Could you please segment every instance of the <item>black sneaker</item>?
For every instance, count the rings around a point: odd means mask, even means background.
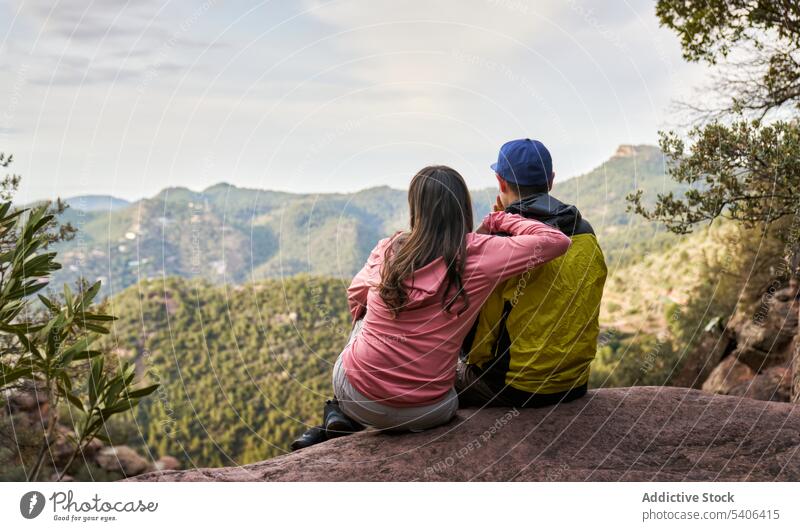
[[[309,429],[291,443],[290,447],[292,451],[296,451],[302,449],[327,441],[329,438],[325,429],[321,426],[317,426]]]
[[[324,427],[328,438],[333,438],[351,434],[366,429],[363,425],[351,419],[339,408],[338,401],[334,399],[326,401],[324,412]]]

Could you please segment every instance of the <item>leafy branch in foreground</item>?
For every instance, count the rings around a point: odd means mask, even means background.
[[[82,455],[87,445],[95,438],[110,444],[111,442],[102,432],[108,419],[112,416],[129,410],[135,407],[141,398],[145,397],[152,393],[158,388],[158,383],[137,389],[131,389],[135,375],[135,366],[125,363],[119,371],[112,375],[106,374],[104,370],[104,360],[103,356],[98,356],[92,361],[89,382],[88,397],[83,400],[73,393],[66,393],[67,397],[75,408],[81,413],[80,420],[76,423],[73,441],[75,445],[75,449],[58,477],[60,481],[78,455]]]
[[[49,283],[50,274],[62,267],[55,261],[56,253],[46,251],[49,244],[70,235],[56,225],[55,214],[64,207],[59,203],[54,210],[48,203],[31,209],[15,209],[10,200],[0,203],[0,397],[26,387],[43,394],[48,407],[39,409],[42,443],[27,477],[31,480],[38,480],[53,445],[59,420],[59,404],[68,403],[75,413],[74,453],[57,478],[61,479],[77,455],[81,454],[93,438],[108,440],[102,432],[109,417],[135,407],[140,399],[154,392],[158,385],[137,388],[133,387],[134,369],[125,364],[110,373],[105,370],[105,352],[91,348],[101,336],[110,333],[107,324],[116,318],[92,307],[100,288],[100,281],[88,287],[82,283],[77,294],[65,285],[60,301],[40,293]],[[34,293],[43,307],[37,307]],[[10,158],[1,157],[0,162],[9,162]],[[10,184],[16,188],[18,178]]]

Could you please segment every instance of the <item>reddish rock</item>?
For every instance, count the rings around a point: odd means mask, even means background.
[[[732,388],[727,394],[737,396],[741,396],[755,399],[782,402],[789,402],[791,394],[791,375],[788,367],[772,367],[753,377],[751,381],[740,384]]]
[[[83,451],[83,455],[87,458],[93,457],[105,446],[99,439],[93,438],[85,447]]]
[[[8,405],[15,411],[32,411],[36,409],[39,403],[33,393],[21,392],[19,393],[11,393],[8,397]]]
[[[797,346],[796,344],[792,365],[792,395],[791,399],[793,403],[800,404],[800,341],[797,341]]]
[[[75,448],[74,441],[74,432],[65,426],[58,424],[55,431],[55,439],[50,447],[50,455],[53,462],[56,466],[60,468],[66,465],[73,453]]]
[[[734,356],[728,356],[721,361],[712,371],[702,386],[702,390],[710,393],[723,394],[728,394],[734,387],[748,383],[755,377],[756,373],[747,365],[739,361]]]
[[[25,390],[12,392],[7,395],[7,402],[12,412],[24,412],[34,416],[43,418],[47,416],[49,409],[49,405],[47,396],[44,390],[26,389]]]
[[[719,329],[721,326],[703,332],[697,345],[692,351],[687,354],[678,372],[669,382],[671,386],[696,388],[700,389],[713,370],[725,356],[729,354],[735,347],[734,335],[729,328]]]
[[[99,451],[95,458],[98,465],[105,470],[112,472],[119,472],[127,476],[134,476],[153,469],[149,462],[129,447],[123,445],[121,446],[106,447]]]
[[[753,314],[740,314],[733,321],[731,325],[736,335],[737,346],[733,355],[757,372],[772,366],[785,365],[791,361],[793,352],[793,341],[798,332],[798,305],[795,297],[796,289],[790,286],[773,293],[766,293]]]
[[[800,403],[800,324],[794,340],[792,361],[790,367],[791,377],[792,381],[791,386],[791,401],[794,403]],[[797,293],[798,287],[798,283],[796,279],[792,283],[791,288]],[[800,305],[795,300],[795,306],[797,306],[798,318],[800,321]],[[797,299],[797,295],[795,295],[795,299]]]
[[[800,481],[800,407],[789,404],[710,394],[691,389],[660,387],[637,387],[590,391],[583,399],[552,407],[522,410],[495,408],[460,410],[456,419],[445,426],[421,433],[393,435],[370,430],[266,461],[237,467],[154,472],[131,478],[131,481],[502,481],[589,481],[686,481]]]
[[[155,464],[155,469],[160,471],[161,470],[178,470],[181,468],[181,464],[179,460],[172,456],[167,455],[159,457]]]

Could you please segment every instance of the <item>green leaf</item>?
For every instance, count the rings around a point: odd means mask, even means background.
[[[124,383],[126,387],[130,385],[135,377],[135,366],[126,362],[123,366],[121,372],[120,370],[119,376]]]
[[[90,406],[94,407],[97,403],[97,399],[102,390],[103,384],[101,380],[103,371],[104,359],[102,356],[98,356],[93,361],[90,375],[89,388],[89,396]]]
[[[116,376],[111,382],[106,392],[104,401],[104,405],[108,406],[116,402],[119,398],[120,393],[124,388],[124,383],[121,376]]]
[[[24,263],[25,272],[28,277],[34,277],[43,276],[54,270],[54,269],[56,253],[52,252],[35,256]]]
[[[73,361],[85,360],[94,358],[103,354],[103,351],[90,350],[86,350],[76,354],[73,358]]]
[[[101,410],[101,415],[106,419],[111,416],[122,412],[127,411],[138,405],[138,400],[123,400],[110,407]]]
[[[53,215],[47,214],[47,206],[43,206],[34,210],[31,215],[26,226],[24,233],[26,237],[30,237],[34,234],[38,232],[50,222],[53,220]]]
[[[20,342],[24,346],[26,350],[39,359],[43,359],[43,358],[39,351],[33,343],[28,339],[26,335],[22,333],[18,333],[17,336]]]
[[[5,296],[10,299],[17,299],[27,297],[39,291],[48,285],[50,281],[44,280],[36,281],[29,282],[17,289],[11,291]]]
[[[82,411],[85,411],[82,401],[75,395],[73,393],[67,392],[66,391],[65,395],[69,401],[71,403],[76,407]]]
[[[63,289],[65,301],[67,306],[72,307],[73,305],[73,296],[72,291],[69,286],[68,284],[64,284],[64,288]]]
[[[39,331],[44,327],[41,325],[35,325],[31,323],[19,323],[11,325],[6,323],[0,323],[0,331],[11,334],[23,334],[34,333]]]
[[[64,384],[65,389],[68,391],[72,391],[73,387],[71,379],[68,373],[67,372],[63,372],[62,378],[61,378]]]
[[[118,317],[110,315],[102,314],[97,314],[86,312],[82,314],[82,319],[89,321],[113,321],[118,320]]]
[[[95,297],[98,293],[101,287],[101,281],[96,281],[89,289],[84,292],[82,299],[79,305],[81,308],[85,308],[88,304],[92,302]]]
[[[37,295],[40,300],[50,311],[54,313],[58,313],[60,310],[60,308],[48,298],[40,294],[38,295]]]
[[[59,360],[62,366],[69,365],[78,354],[86,351],[89,345],[97,339],[96,334],[91,336],[84,336],[69,347],[64,350]],[[82,358],[87,360],[87,357]]]
[[[32,367],[23,367],[21,368],[17,368],[7,371],[4,369],[0,375],[0,381],[4,387],[19,379],[32,376]]]
[[[151,394],[159,388],[159,384],[155,384],[137,389],[128,393],[127,396],[132,399],[139,398],[147,396]]]
[[[105,327],[87,322],[83,322],[82,324],[84,328],[93,332],[100,334],[109,334],[109,329]]]

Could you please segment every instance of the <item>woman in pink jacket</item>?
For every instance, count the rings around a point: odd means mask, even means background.
[[[473,232],[472,206],[468,189],[460,174],[447,166],[431,166],[422,169],[412,180],[409,190],[410,230],[380,241],[348,289],[349,306],[354,322],[354,330],[349,343],[336,361],[333,371],[334,400],[326,403],[323,426],[313,427],[291,444],[295,450],[370,426],[385,430],[423,430],[448,422],[456,412],[459,400],[453,387],[458,353],[463,342],[484,302],[498,283],[565,253],[572,242],[562,232],[537,221],[498,211],[487,215],[478,230]]]

